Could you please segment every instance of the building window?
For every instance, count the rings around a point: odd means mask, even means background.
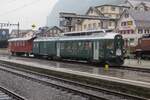
[[[96,23],[93,23],[93,29],[96,29]]]
[[[131,21],[129,21],[127,22],[129,26],[134,24],[133,23],[132,21]]]
[[[112,17],[112,15],[110,14],[107,16]]]
[[[104,7],[101,7],[101,11],[104,11]]]
[[[149,34],[149,29],[147,29],[147,33]]]
[[[87,27],[87,25],[84,25],[84,29],[88,28]]]
[[[122,34],[122,31],[118,32],[121,34]]]
[[[120,9],[121,13],[123,10],[122,6]]]
[[[124,31],[123,29],[122,34],[125,34],[125,30]]]
[[[127,34],[130,34],[130,30],[127,30]]]
[[[123,26],[123,22],[121,22],[121,26]]]
[[[125,14],[125,18],[128,18],[129,16],[129,14]]]
[[[144,31],[145,35],[147,32],[146,28]]]
[[[126,26],[127,24],[127,22],[121,22],[121,26]]]
[[[92,15],[94,11],[92,10],[90,12]]]
[[[131,33],[134,34],[134,30],[131,30]]]
[[[104,24],[102,20],[101,22],[101,28],[105,27],[104,26]]]
[[[134,38],[131,38],[130,41],[130,43],[134,43]]]
[[[138,29],[138,33],[141,34],[143,33],[143,29]]]
[[[98,23],[98,27],[100,28],[101,27],[101,23]]]
[[[112,26],[112,22],[110,20],[109,25],[110,26]]]
[[[114,11],[117,9],[115,7],[111,7],[111,10]]]
[[[145,34],[149,34],[149,29],[145,29],[144,32]]]
[[[118,14],[115,16],[118,18],[121,16]]]
[[[90,31],[91,27],[91,24],[88,24],[88,28]]]

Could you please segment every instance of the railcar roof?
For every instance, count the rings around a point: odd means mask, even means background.
[[[27,41],[32,39],[34,37],[26,37],[22,38],[13,38],[8,40],[9,42],[18,41]]]
[[[68,36],[56,37],[52,37],[46,38],[44,37],[35,39],[34,41],[68,41],[71,40],[69,41],[74,40],[72,41],[79,40],[92,40],[105,39],[114,39],[115,36],[120,34],[117,33],[104,33],[100,35],[96,35],[82,36]]]

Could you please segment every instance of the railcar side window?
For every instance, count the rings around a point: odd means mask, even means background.
[[[87,41],[89,42],[85,42],[85,43],[84,46],[85,44],[85,49],[91,49],[92,45],[91,47],[91,42]]]
[[[37,48],[40,46],[38,45],[40,44],[36,43]]]
[[[44,47],[45,49],[46,47],[46,42],[43,43]]]
[[[25,46],[24,42],[22,42],[22,46]]]
[[[18,41],[16,46],[19,46],[19,42]]]
[[[64,43],[61,43],[61,49],[64,49]]]
[[[103,41],[99,41],[99,48],[102,49],[103,49]]]
[[[108,49],[113,49],[114,45],[114,44],[113,40],[107,40],[106,47]]]
[[[36,43],[34,43],[34,47],[36,48]]]

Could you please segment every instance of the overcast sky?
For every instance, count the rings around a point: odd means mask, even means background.
[[[53,7],[57,1],[58,0],[0,0],[0,23],[3,22],[17,23],[19,22],[21,26],[21,28],[28,29],[26,28],[31,28],[31,25],[34,24],[38,27],[43,26],[46,24],[46,19],[48,15],[51,11]]]

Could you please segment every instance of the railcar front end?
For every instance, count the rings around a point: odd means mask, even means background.
[[[105,58],[105,62],[109,64],[109,65],[118,66],[122,65],[124,62],[124,48],[123,50],[124,41],[121,35],[116,35],[113,40],[107,40],[110,42],[106,42],[105,55],[104,60]]]

